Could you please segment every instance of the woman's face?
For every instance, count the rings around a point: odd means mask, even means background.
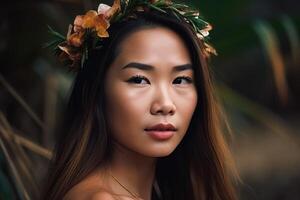
[[[109,130],[113,137],[114,143],[121,147],[139,154],[150,157],[159,157],[166,156],[173,152],[184,136],[187,130],[197,103],[197,95],[194,80],[193,70],[188,50],[179,36],[174,32],[166,28],[157,27],[137,31],[129,35],[121,44],[120,49],[120,53],[111,65],[108,70],[105,81],[106,115],[108,122]]]

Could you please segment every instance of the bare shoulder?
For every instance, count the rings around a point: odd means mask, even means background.
[[[71,191],[65,196],[64,200],[116,200],[112,194],[104,189],[99,189],[96,191]]]
[[[96,193],[92,194],[89,200],[115,200],[115,199],[112,194],[106,191],[102,190],[103,191],[100,191]]]
[[[108,191],[102,181],[102,178],[97,175],[93,174],[91,174],[76,185],[68,191],[63,200],[115,200],[112,193],[111,194],[109,190]]]

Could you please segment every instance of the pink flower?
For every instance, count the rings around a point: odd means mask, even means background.
[[[99,4],[97,12],[99,13],[97,14],[102,14],[106,17],[108,15],[106,15],[109,9],[110,11],[111,7],[111,6],[104,4]]]

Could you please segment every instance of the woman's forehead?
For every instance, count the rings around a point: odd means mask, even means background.
[[[185,44],[178,34],[171,30],[163,27],[155,27],[157,28],[143,29],[135,32],[131,34],[121,42],[119,53],[116,59],[116,62],[120,63],[119,65],[133,62],[138,63],[142,63],[155,66],[158,65],[164,65],[176,66],[181,65],[190,64],[191,62],[189,51]]]

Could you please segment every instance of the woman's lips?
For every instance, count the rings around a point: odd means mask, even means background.
[[[174,135],[175,131],[146,131],[148,135],[149,135],[153,138],[159,140],[166,140],[170,138]]]
[[[172,124],[164,124],[160,123],[145,129],[146,133],[152,137],[153,138],[159,140],[165,140],[170,138],[174,135],[177,130]]]

